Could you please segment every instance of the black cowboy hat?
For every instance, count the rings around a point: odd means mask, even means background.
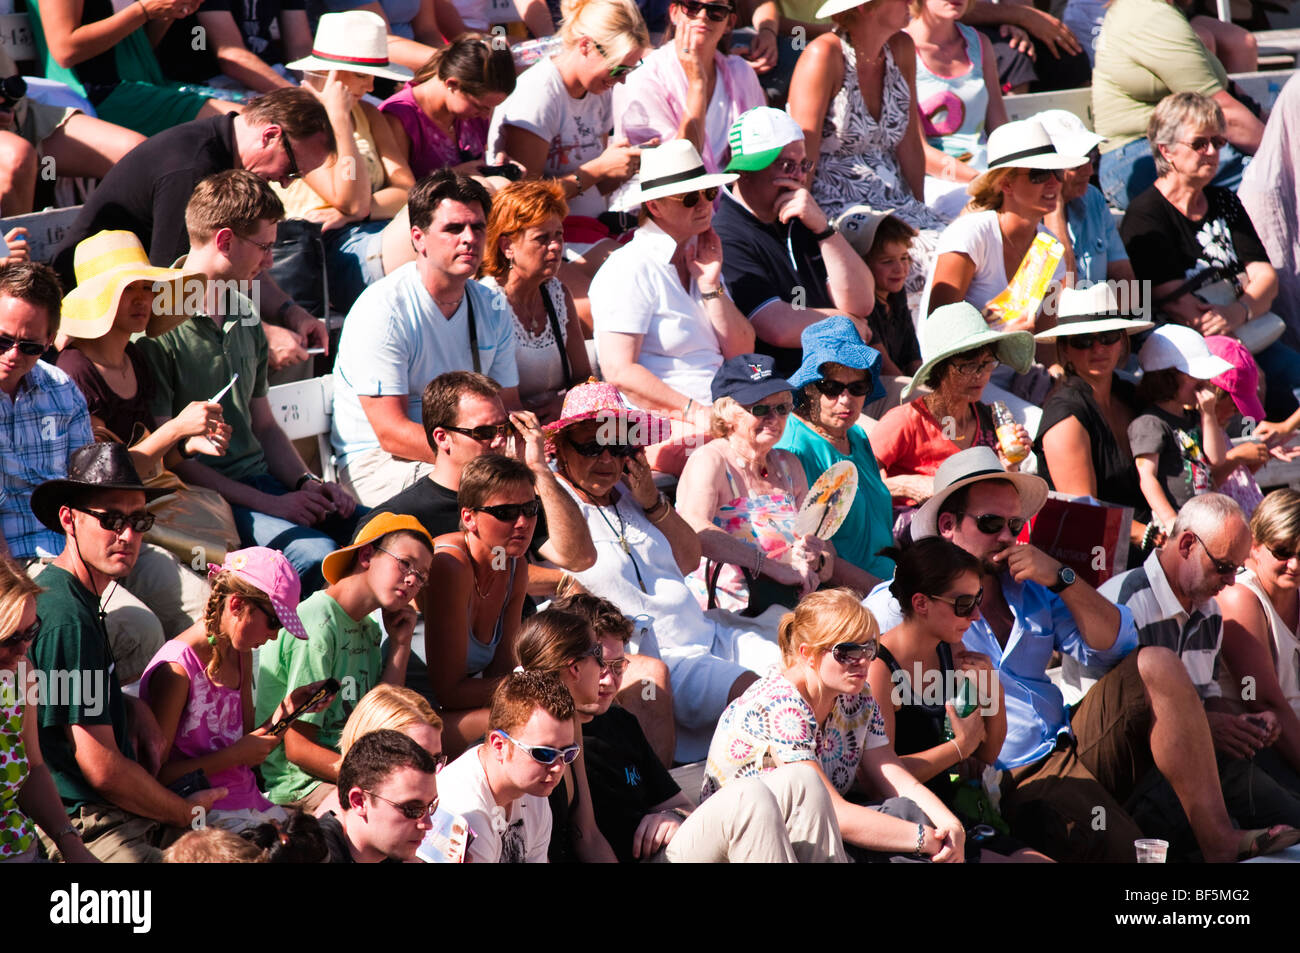
[[[78,490],[134,490],[144,492],[147,503],[174,491],[163,489],[150,489],[141,481],[126,446],[115,442],[98,442],[82,446],[71,453],[67,478],[49,480],[39,485],[32,494],[30,505],[32,511],[47,528],[59,534],[65,533],[58,517],[60,508],[69,503]]]

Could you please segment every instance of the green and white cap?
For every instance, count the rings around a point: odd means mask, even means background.
[[[766,169],[777,157],[783,148],[790,143],[803,140],[804,136],[802,129],[786,112],[770,107],[757,107],[743,113],[732,125],[728,138],[732,158],[724,171],[738,171],[751,172]]]

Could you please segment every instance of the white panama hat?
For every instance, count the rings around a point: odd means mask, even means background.
[[[740,177],[733,173],[708,173],[698,152],[688,139],[674,139],[656,147],[642,150],[641,157],[639,191],[635,197],[636,203],[730,184]]]
[[[1057,308],[1057,326],[1034,334],[1035,338],[1041,341],[1054,340],[1063,337],[1118,330],[1130,335],[1155,327],[1153,322],[1127,317],[1120,311],[1114,292],[1109,284],[1100,282],[1083,289],[1064,288],[1060,291]]]
[[[387,42],[387,27],[382,18],[371,12],[360,9],[335,13],[324,13],[320,18],[311,53],[305,57],[287,64],[288,68],[303,71],[327,72],[337,70],[368,74],[401,82],[413,79],[413,72],[405,67],[389,63]]]

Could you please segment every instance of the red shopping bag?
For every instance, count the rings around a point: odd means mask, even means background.
[[[1043,551],[1071,567],[1079,577],[1096,587],[1111,577],[1125,570],[1133,515],[1132,508],[1081,498],[1075,498],[1052,492],[1032,522],[1029,541]]]

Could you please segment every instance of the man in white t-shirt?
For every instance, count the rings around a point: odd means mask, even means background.
[[[501,398],[507,408],[519,408],[512,312],[502,299],[471,279],[482,260],[490,198],[484,189],[470,178],[443,169],[420,182],[410,194],[408,205],[416,259],[363,291],[344,323],[334,377],[334,414],[330,441],[339,458],[340,479],[364,505],[375,506],[429,473],[435,460],[421,422],[421,398],[428,381],[447,371],[474,369],[502,385]]]
[[[561,780],[565,764],[572,763],[581,749],[575,742],[573,699],[560,679],[553,673],[517,670],[505,679],[494,692],[485,743],[471,747],[438,776],[442,810],[465,817],[475,836],[467,852],[472,863],[546,863],[552,823],[548,797]]]

